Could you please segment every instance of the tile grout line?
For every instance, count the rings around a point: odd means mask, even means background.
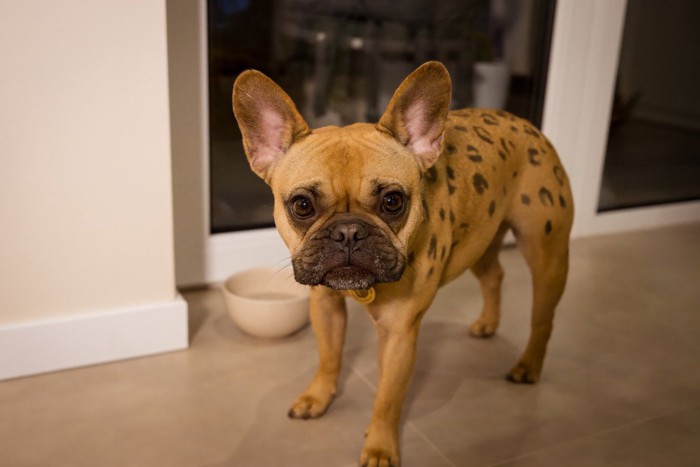
[[[524,459],[531,456],[567,445],[576,442],[605,435],[643,424],[648,422],[691,410],[700,408],[700,405],[693,404],[689,406],[664,412],[660,414],[650,416],[600,431],[571,439],[546,447],[540,448],[518,456],[493,463],[487,465],[484,467],[498,467],[514,461]]]
[[[449,458],[430,441],[422,431],[418,429],[416,425],[412,422],[408,421],[404,421],[405,425],[413,429],[418,435],[422,439],[441,457],[446,461],[449,466],[453,467],[457,467]],[[358,370],[354,366],[350,366],[352,373],[356,375],[360,379],[366,383],[370,388],[376,391],[376,386]]]
[[[406,425],[414,429],[421,439],[422,439],[437,453],[452,467],[457,467],[445,454],[432,443],[422,431],[418,429],[416,425],[412,422],[406,421]]]
[[[353,374],[354,374],[368,385],[372,390],[376,391],[377,387],[367,378],[353,366],[351,364],[350,366],[351,370]]]

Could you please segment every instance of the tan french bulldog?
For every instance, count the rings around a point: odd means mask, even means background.
[[[506,378],[515,383],[535,383],[540,375],[556,306],[563,292],[567,276],[569,234],[573,218],[573,202],[568,179],[550,142],[528,122],[499,110],[466,109],[449,112],[451,84],[447,69],[438,62],[427,62],[412,73],[399,87],[378,124],[359,123],[343,127],[309,128],[286,93],[262,73],[250,70],[239,75],[233,89],[233,109],[242,133],[245,151],[253,171],[265,180],[274,193],[276,226],[290,251],[296,281],[312,286],[310,314],[320,353],[319,369],[308,387],[292,405],[288,416],[303,419],[319,417],[326,412],[336,393],[346,325],[346,295],[363,302],[378,331],[379,384],[360,462],[362,466],[399,466],[398,428],[404,399],[413,370],[419,326],[439,287],[470,268],[480,282],[484,303],[481,315],[470,327],[471,334],[480,338],[493,335],[499,323],[500,286],[504,274],[497,258],[505,232],[512,230],[532,273],[534,294],[530,338],[525,352]]]

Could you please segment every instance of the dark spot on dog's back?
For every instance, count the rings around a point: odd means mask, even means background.
[[[441,208],[439,212],[440,217],[444,222],[445,218],[445,210]]]
[[[456,218],[454,212],[451,210],[450,209],[449,216],[450,222],[453,226],[455,224]]]
[[[436,257],[437,249],[437,240],[435,235],[434,234],[431,238],[428,252],[428,256],[434,259]]]
[[[475,125],[474,129],[477,135],[484,141],[490,144],[494,144],[492,138],[491,134],[486,129],[476,126]]]
[[[564,174],[562,169],[558,166],[554,166],[553,168],[553,172],[555,177],[560,185],[561,186],[565,185],[564,184]]]
[[[468,145],[467,148],[467,152],[468,152],[467,156],[471,161],[476,162],[482,162],[483,158],[479,153],[478,155],[478,149],[472,145]]]
[[[525,133],[531,136],[533,136],[537,138],[539,138],[539,132],[534,129],[533,128],[526,125],[524,128],[523,127]]]
[[[429,278],[433,275],[434,271],[434,267],[431,267],[428,272],[428,273],[427,277]]]
[[[455,152],[456,151],[456,147],[451,143],[446,143],[445,148],[445,150],[447,154],[451,154]]]
[[[468,131],[466,127],[459,125],[458,126],[454,126],[454,129],[461,132],[466,132]]]
[[[528,156],[529,162],[533,165],[537,166],[541,165],[541,161],[539,159],[539,152],[538,150],[534,148],[530,148],[529,150],[528,148]]]
[[[488,183],[486,179],[480,173],[476,173],[473,175],[472,182],[474,187],[478,194],[482,195],[487,188],[488,190]]]
[[[430,220],[429,206],[428,205],[426,199],[423,199],[422,202],[424,214],[424,222],[429,222]]]
[[[554,203],[554,199],[551,192],[546,188],[545,187],[541,187],[539,191],[539,196],[541,203],[545,206],[552,206]]]
[[[506,157],[511,155],[511,150],[515,148],[515,144],[511,141],[507,141],[503,138],[500,138],[500,140],[501,146],[503,150],[501,152],[499,149],[499,156],[505,161]]]
[[[518,132],[518,128],[514,126],[510,126],[510,130],[514,132]]]
[[[545,225],[545,232],[546,234],[550,234],[552,230],[552,224],[550,220],[547,220],[546,224]]]
[[[443,246],[441,250],[441,260],[442,262],[445,258],[446,252],[446,246]]]
[[[447,175],[447,179],[450,180],[454,180],[455,178],[455,172],[453,168],[446,164],[445,168],[445,172]],[[450,194],[454,194],[455,191],[457,191],[457,188],[448,181],[447,184],[447,190]]]
[[[506,143],[506,141],[504,138],[500,138],[501,147],[502,147],[504,152],[508,155],[510,155],[510,149]],[[510,142],[512,148],[512,142],[508,141]]]
[[[566,208],[567,206],[566,200],[565,200],[564,196],[560,194],[559,197],[560,206],[563,208]]]
[[[495,212],[495,206],[496,208],[495,201],[491,201],[491,202],[488,209],[488,213],[491,218]]]
[[[487,113],[482,113],[481,115],[483,122],[487,125],[497,125],[499,124],[497,118],[494,117],[494,116]]]
[[[521,202],[526,205],[529,205],[531,201],[530,197],[526,194],[521,194]]]

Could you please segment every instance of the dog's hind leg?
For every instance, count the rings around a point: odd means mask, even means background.
[[[501,283],[503,279],[504,273],[499,261],[498,257],[505,233],[509,230],[507,224],[503,223],[500,227],[492,242],[482,256],[471,268],[472,273],[476,276],[480,283],[483,301],[483,307],[480,317],[471,324],[470,329],[471,336],[480,337],[490,337],[496,332],[500,318]]]
[[[547,344],[551,334],[555,309],[564,291],[568,270],[568,244],[570,223],[556,228],[547,220],[547,225],[543,227],[542,233],[535,234],[516,231],[516,237],[519,248],[522,252],[530,269],[533,282],[533,298],[531,322],[531,332],[527,346],[515,367],[506,375],[509,381],[517,383],[533,383],[538,380],[541,372],[546,351]]]

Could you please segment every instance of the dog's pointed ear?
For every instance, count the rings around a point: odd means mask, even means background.
[[[269,183],[273,166],[286,151],[300,138],[310,133],[310,129],[298,111],[290,97],[273,81],[264,74],[254,70],[247,70],[238,76],[234,84],[232,97],[234,114],[242,134],[245,153],[253,171],[259,176]]]
[[[451,97],[451,82],[448,71],[440,62],[431,61],[424,64],[418,68],[405,79],[396,91],[382,117],[377,125],[377,130],[388,133],[413,152],[422,170],[426,170],[435,163],[440,154],[443,134]]]

